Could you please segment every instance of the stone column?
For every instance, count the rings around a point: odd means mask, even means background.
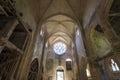
[[[25,51],[23,55],[19,66],[17,75],[16,80],[27,80],[27,78],[29,71],[30,65],[32,58],[35,46],[35,44],[37,37],[37,32],[33,35],[35,36],[30,38]]]
[[[78,80],[88,80],[86,72],[86,69],[80,69],[80,74],[79,78],[81,79]]]
[[[100,67],[98,63],[90,63],[89,65],[90,69],[90,73],[91,73],[92,80],[104,80],[102,75]]]
[[[86,57],[83,57],[79,58],[79,70],[80,68],[79,80],[88,80],[86,71],[87,65],[87,58]]]
[[[109,58],[104,59],[104,66],[109,79],[107,80],[112,80],[112,77],[113,75],[110,69],[111,65],[111,61],[110,58],[111,60],[110,56]]]

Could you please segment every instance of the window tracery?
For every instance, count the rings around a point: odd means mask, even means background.
[[[54,44],[53,49],[56,54],[61,55],[65,53],[67,49],[67,48],[66,44],[65,44],[61,42],[58,42]]]

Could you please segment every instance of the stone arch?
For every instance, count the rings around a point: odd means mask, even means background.
[[[57,14],[53,14],[48,16],[44,18],[42,23],[43,23],[50,18],[56,16],[60,15],[65,16],[71,19],[75,22],[77,22],[79,20],[73,16],[68,15],[70,14],[62,13],[55,13]]]

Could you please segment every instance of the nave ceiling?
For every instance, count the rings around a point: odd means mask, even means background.
[[[93,16],[95,15],[97,11],[99,12],[101,12],[97,10],[103,10],[101,9],[103,8],[99,6],[104,6],[106,4],[101,4],[106,1],[96,0],[43,0],[33,0],[35,1],[29,0],[16,0],[16,1],[15,5],[17,10],[22,13],[23,13],[23,17],[22,17],[25,22],[29,24],[31,29],[34,31],[36,28],[36,26],[43,24],[45,30],[48,35],[46,36],[51,37],[48,42],[53,43],[51,42],[55,40],[53,39],[60,41],[57,39],[61,38],[65,39],[69,44],[71,41],[70,39],[69,41],[69,36],[71,36],[71,38],[75,38],[76,25],[83,28],[87,29],[86,26],[88,26],[93,18],[94,18]],[[119,1],[117,0],[114,3],[113,7],[110,10],[110,19],[111,25],[115,26],[113,28],[118,34],[119,36],[119,29],[117,29],[117,27],[119,24],[119,18],[114,18],[117,17],[112,14],[114,13],[119,12],[119,6],[117,9],[117,5],[119,5]],[[93,51],[97,51],[98,50],[97,54],[98,56],[105,55],[109,52],[106,53],[106,49],[107,47],[108,51],[111,51],[111,47],[108,48],[109,44],[107,44],[106,40],[101,39],[100,36],[104,33],[100,33],[102,34],[93,37],[99,37],[98,39],[97,40],[99,39],[98,43],[95,44],[101,46],[96,49]],[[55,35],[58,31],[60,34]],[[104,45],[100,44],[102,43],[106,43]],[[67,35],[62,34],[60,33],[64,33]],[[62,16],[60,15],[64,15],[65,16]],[[55,16],[58,15],[59,15],[59,16]],[[100,7],[100,9],[98,8]],[[93,34],[92,32],[91,34]],[[61,40],[63,39],[59,39]],[[104,35],[103,36],[104,38]]]

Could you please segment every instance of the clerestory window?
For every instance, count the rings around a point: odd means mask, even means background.
[[[112,59],[111,60],[111,68],[113,72],[117,72],[120,71],[120,70],[116,62]]]

